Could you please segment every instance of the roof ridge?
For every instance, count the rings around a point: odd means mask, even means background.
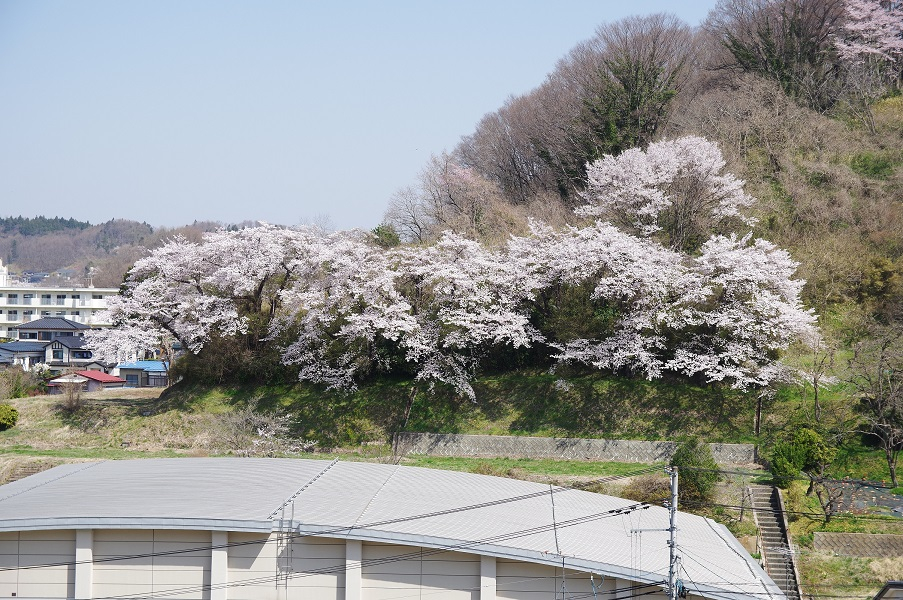
[[[368,510],[372,504],[389,482],[399,470],[400,465],[395,464],[391,473],[384,481],[376,492],[372,496],[349,528],[349,531],[353,530],[358,524],[361,519]]]
[[[268,516],[268,519],[273,519],[277,513],[291,502],[306,489],[329,470],[329,469],[340,461],[337,457],[325,467],[290,496]]]

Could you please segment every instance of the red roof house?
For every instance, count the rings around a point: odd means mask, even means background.
[[[80,385],[84,391],[94,391],[111,388],[120,388],[125,386],[126,380],[119,377],[108,374],[101,371],[85,370],[59,376],[48,381],[47,385],[51,393],[62,393],[62,386],[66,384]]]

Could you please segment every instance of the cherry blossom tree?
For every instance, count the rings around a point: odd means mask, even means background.
[[[842,66],[845,79],[845,88],[841,98],[849,112],[857,117],[874,133],[875,127],[872,103],[886,93],[889,85],[898,84],[903,47],[903,12],[897,3],[878,0],[843,0],[845,21],[833,37],[835,47]]]
[[[878,59],[892,63],[898,62],[903,56],[903,12],[896,3],[883,0],[843,0],[846,19],[835,38],[835,46],[841,58],[852,63],[862,63]]]
[[[666,330],[683,326],[685,307],[703,299],[696,277],[682,263],[682,256],[651,241],[624,233],[610,224],[600,221],[589,227],[579,228],[572,227],[560,232],[535,224],[532,237],[512,240],[513,255],[521,271],[536,273],[543,291],[558,285],[576,285],[589,282],[592,300],[611,315],[608,325],[591,337],[582,337],[566,340],[548,340],[549,345],[558,352],[554,357],[560,362],[579,362],[601,369],[634,371],[653,379],[660,376],[666,360]]]
[[[670,248],[679,251],[694,251],[714,231],[739,223],[751,224],[755,221],[743,213],[755,200],[743,190],[744,182],[729,173],[724,173],[725,161],[717,144],[699,136],[687,136],[673,140],[651,143],[645,151],[638,148],[630,149],[617,156],[607,155],[587,166],[586,205],[577,209],[578,214],[602,218],[633,235],[658,238]]]
[[[430,245],[384,247],[371,232],[354,231],[325,234],[312,228],[285,228],[268,225],[208,233],[197,243],[177,236],[134,265],[120,297],[110,302],[107,317],[116,327],[89,335],[91,348],[109,360],[141,354],[143,350],[172,348],[174,341],[196,355],[215,341],[217,351],[227,339],[247,353],[297,370],[299,379],[346,391],[379,373],[404,373],[421,382],[450,384],[461,396],[475,398],[471,384],[485,355],[500,349],[518,352],[530,347],[545,349],[552,360],[656,378],[669,371],[743,389],[763,387],[783,375],[778,356],[797,337],[814,335],[813,315],[799,304],[802,281],[792,279],[797,263],[772,243],[728,231],[732,225],[752,223],[742,212],[753,203],[739,180],[728,174],[717,146],[701,138],[688,137],[609,157],[590,165],[591,180],[582,214],[599,218],[595,223],[558,230],[536,222],[528,235],[511,237],[506,245],[486,246],[460,232],[445,231]],[[548,313],[563,296],[562,291],[576,291],[593,316],[562,331],[549,326]],[[467,172],[451,170],[458,182],[467,180]]]
[[[317,253],[309,255],[308,268],[311,275],[282,294],[288,313],[272,322],[271,337],[288,330],[297,336],[285,349],[281,358],[285,364],[299,365],[299,379],[323,384],[332,389],[354,389],[359,379],[375,371],[388,371],[392,363],[390,342],[397,343],[401,336],[416,327],[416,322],[411,318],[409,305],[394,285],[395,274],[387,251],[368,241],[364,232],[338,232],[324,238]]]
[[[529,344],[534,334],[524,313],[518,309],[529,293],[519,273],[511,271],[503,258],[460,235],[447,231],[434,246],[405,248],[388,252],[369,242],[359,231],[332,235],[325,245],[319,276],[285,293],[285,297],[295,308],[294,318],[274,321],[274,330],[297,322],[299,338],[286,348],[282,361],[300,366],[299,378],[341,389],[353,389],[359,380],[373,372],[404,368],[414,369],[415,379],[448,383],[465,396],[474,397],[469,381],[473,378],[482,345],[509,344],[518,348]]]
[[[804,281],[792,279],[798,264],[783,250],[764,240],[732,235],[711,237],[703,246],[701,255],[694,261],[693,270],[700,275],[707,296],[704,302],[694,307],[688,322],[693,325],[677,346],[674,356],[667,364],[667,369],[691,376],[701,374],[710,382],[726,382],[736,389],[760,388],[788,375],[788,371],[775,357],[797,339],[813,340],[816,336],[815,314],[801,305],[800,294]]]
[[[105,318],[114,324],[114,328],[93,333],[88,337],[91,348],[109,360],[138,355],[148,350],[170,348],[176,340],[182,348],[195,354],[199,353],[212,336],[227,338],[252,332],[248,338],[253,346],[260,337],[255,332],[267,330],[269,320],[278,313],[281,293],[301,272],[304,261],[297,259],[315,245],[320,233],[311,229],[292,229],[263,225],[234,231],[224,230],[205,234],[201,242],[192,242],[181,236],[173,237],[146,257],[137,261],[125,281],[123,293],[110,301]]]

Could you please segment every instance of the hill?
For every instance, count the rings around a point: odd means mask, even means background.
[[[148,224],[124,219],[116,219],[95,225],[70,218],[40,216],[35,218],[11,217],[0,218],[0,258],[9,268],[13,276],[27,277],[29,273],[51,274],[40,280],[48,285],[86,285],[90,282],[99,287],[118,287],[123,281],[127,271],[136,260],[174,235],[183,235],[190,239],[198,239],[203,232],[215,230],[226,225],[215,222],[198,222],[178,228],[154,228]]]

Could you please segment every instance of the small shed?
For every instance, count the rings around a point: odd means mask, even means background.
[[[117,367],[119,377],[123,378],[126,382],[127,387],[164,387],[168,386],[168,365],[165,361],[144,360],[120,363]]]
[[[80,385],[83,391],[97,391],[105,389],[125,387],[127,383],[125,379],[104,373],[100,371],[89,370],[85,370],[59,376],[52,379],[46,383],[51,394],[58,394],[63,392],[63,386],[67,384]]]

